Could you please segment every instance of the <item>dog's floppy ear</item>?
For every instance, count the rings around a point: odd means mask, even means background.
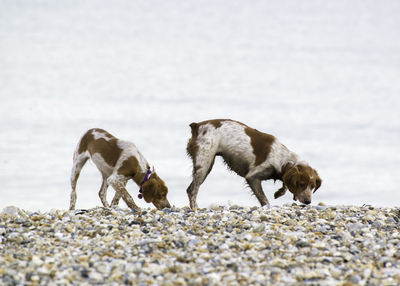
[[[314,194],[317,190],[318,189],[319,189],[322,183],[322,181],[317,172],[314,170],[316,178],[315,179],[315,188],[313,192]]]
[[[152,178],[147,181],[147,182],[143,184],[142,188],[143,192],[143,197],[146,202],[149,203],[153,202],[155,195],[155,183],[153,179]]]
[[[299,176],[300,174],[297,168],[296,167],[292,167],[287,171],[285,173],[282,179],[283,179],[284,185],[288,187],[289,190],[293,190],[296,186],[300,176]]]
[[[144,200],[148,203],[154,202],[154,200],[158,200],[161,195],[160,191],[166,188],[163,182],[158,176],[156,173],[152,173],[152,174],[147,182],[143,184],[142,188],[143,192],[143,196]]]

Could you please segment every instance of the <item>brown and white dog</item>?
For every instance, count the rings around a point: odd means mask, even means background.
[[[107,188],[110,184],[116,192],[111,205],[118,205],[121,196],[130,209],[140,209],[135,203],[127,191],[125,187],[129,179],[133,179],[136,184],[141,187],[141,193],[138,198],[142,196],[147,203],[153,203],[158,209],[169,208],[171,207],[167,199],[168,189],[163,181],[155,172],[150,170],[150,166],[147,161],[137,148],[132,142],[124,141],[116,138],[106,131],[98,128],[94,128],[87,131],[80,140],[73,157],[73,166],[71,176],[71,185],[72,189],[70,203],[70,210],[75,209],[76,197],[76,184],[82,168],[90,157],[101,173],[103,178],[102,185],[99,192],[99,196],[104,206],[109,207],[106,197]]]
[[[196,199],[200,186],[204,181],[211,170],[216,156],[221,156],[230,169],[246,179],[248,184],[262,206],[270,204],[262,189],[261,181],[269,179],[282,180],[283,186],[273,196],[277,198],[285,194],[287,189],[294,195],[294,199],[310,205],[312,190],[316,191],[321,185],[321,179],[316,171],[305,162],[300,160],[298,156],[281,143],[273,136],[259,131],[239,122],[227,119],[214,119],[190,124],[192,136],[187,145],[187,151],[193,162],[193,179],[187,190],[191,209],[198,208]]]

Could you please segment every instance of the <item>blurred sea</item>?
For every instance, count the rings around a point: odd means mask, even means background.
[[[324,182],[313,198],[313,203],[388,206],[398,206],[400,202],[400,1],[355,0],[221,1],[208,0],[90,1],[85,0],[51,1],[0,0],[0,208],[11,205],[31,210],[67,209],[69,205],[70,186],[69,181],[73,152],[80,136],[89,128],[100,126],[119,138],[133,141],[169,186],[169,201],[179,207],[188,206],[186,189],[191,180],[191,164],[185,150],[190,133],[189,123],[214,118],[229,118],[241,121],[264,132],[276,135],[283,143],[318,170]],[[200,207],[206,207],[213,203],[222,204],[259,205],[241,178],[230,172],[219,160],[200,190],[198,201]],[[91,162],[83,170],[77,188],[77,208],[90,208],[101,204],[98,194],[102,178]],[[273,194],[281,185],[277,183],[264,182],[264,190],[272,205],[292,202],[291,194],[274,201]],[[136,198],[139,187],[129,182],[128,191]],[[110,199],[114,191],[110,188],[108,194]],[[136,199],[141,207],[146,204]]]

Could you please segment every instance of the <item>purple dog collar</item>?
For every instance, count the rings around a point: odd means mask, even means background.
[[[149,169],[146,174],[144,179],[140,187],[139,192],[138,198],[141,199],[143,198],[142,189],[143,184],[147,182],[150,176],[151,172],[151,170]]]

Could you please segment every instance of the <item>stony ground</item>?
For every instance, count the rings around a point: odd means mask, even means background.
[[[306,206],[289,205],[281,207],[264,208],[231,206],[227,207],[213,206],[193,212],[187,208],[158,211],[151,209],[134,212],[127,209],[114,209],[98,208],[87,210],[66,211],[56,210],[45,213],[30,212],[11,207],[5,208],[0,215],[0,285],[9,285],[270,285],[400,285],[400,235],[399,230],[400,208],[384,208],[343,206]]]

